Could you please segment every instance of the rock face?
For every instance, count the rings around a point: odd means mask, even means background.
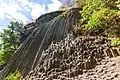
[[[35,23],[29,24],[27,25],[31,27],[27,27],[26,25],[27,29],[25,33],[26,36],[23,38],[22,42],[23,42],[19,48],[14,54],[2,71],[0,73],[0,80],[1,80],[11,73],[13,73],[17,68],[21,70],[19,71],[22,71],[24,77],[25,76],[29,73],[29,71],[34,69],[38,63],[38,61],[41,55],[43,50],[46,50],[51,43],[51,42],[56,41],[54,42],[58,41],[63,40],[71,30],[73,25],[77,24],[78,19],[79,15],[79,12],[80,8],[74,8],[69,10],[64,13],[61,11],[54,12],[50,13],[45,14],[47,15],[42,15],[41,17],[37,19]]]
[[[75,80],[73,79],[80,80],[87,80],[92,79],[90,80],[95,79],[101,80],[101,78],[105,80],[110,79],[108,78],[102,78],[103,73],[107,73],[111,70],[107,69],[108,68],[107,64],[109,64],[111,60],[105,57],[115,57],[119,55],[119,54],[116,49],[113,49],[110,45],[110,40],[104,37],[100,36],[80,36],[72,35],[79,32],[73,26],[77,25],[80,18],[80,13],[79,15],[80,8],[73,8],[67,11],[59,11],[48,13],[39,17],[35,22],[29,24],[24,27],[24,33],[22,34],[21,41],[22,43],[18,50],[17,50],[9,61],[5,66],[0,73],[0,80],[3,80],[8,74],[13,73],[16,69],[20,69],[23,75],[23,80],[52,80],[56,79],[63,80]],[[111,72],[113,76],[109,78],[112,79],[115,77],[118,78],[119,74],[117,73],[114,76],[112,72]],[[103,65],[102,67],[106,67],[105,71],[101,68],[99,66]],[[114,68],[113,72],[120,72],[114,69],[118,67],[114,67]],[[98,73],[99,77],[97,79],[95,75]],[[111,66],[115,66],[117,64],[110,64]],[[101,70],[99,71],[96,70],[100,68]],[[97,64],[98,66],[97,68],[96,66]],[[113,63],[115,62],[114,60]]]
[[[52,80],[56,79],[63,80],[74,80],[72,79],[81,80],[93,80],[93,78],[94,76],[89,76],[95,74],[97,73],[92,71],[99,70],[98,68],[96,68],[96,65],[100,64],[101,60],[104,60],[106,56],[107,57],[113,57],[114,55],[112,49],[110,45],[110,40],[106,39],[108,38],[98,36],[94,37],[95,36],[81,36],[75,37],[74,35],[70,34],[65,38],[65,39],[59,42],[53,42],[49,47],[47,50],[43,51],[38,63],[38,64],[35,68],[35,69],[30,72],[29,75],[24,78],[24,80],[39,80],[37,79],[44,80]],[[109,59],[105,62],[109,64]],[[101,80],[100,76],[99,78],[94,78],[95,79],[97,79]],[[112,76],[119,76],[116,74]],[[89,70],[90,71],[89,74],[87,74]],[[103,65],[105,66],[106,64],[104,63]],[[101,70],[103,73],[104,73],[102,70]],[[84,72],[87,71],[87,73]],[[85,74],[86,76],[86,77],[84,76]],[[110,64],[113,65],[115,64]],[[98,71],[98,72],[99,73],[100,71]],[[99,68],[101,69],[103,68]],[[112,78],[114,77],[110,77]],[[106,80],[105,78],[104,80]],[[119,74],[120,76],[120,73]]]
[[[120,63],[118,59],[114,58],[104,57],[106,58],[101,60],[103,61],[98,62],[95,68],[88,70],[84,70],[82,75],[80,75],[77,77],[76,76],[76,80],[77,78],[82,80],[120,80],[120,71],[119,66],[120,68]]]
[[[23,43],[29,35],[33,32],[35,28],[40,27],[44,27],[44,25],[45,25],[50,21],[56,17],[60,15],[66,11],[55,11],[57,12],[53,12],[42,15],[37,19],[36,20],[35,22],[30,23],[25,26],[24,25],[23,32],[21,34],[20,42]]]

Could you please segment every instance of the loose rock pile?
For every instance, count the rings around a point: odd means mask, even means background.
[[[88,80],[81,77],[80,79],[78,76],[83,74],[85,70],[93,69],[99,62],[107,56],[107,57],[111,57],[115,56],[112,49],[110,45],[110,40],[106,39],[108,38],[98,36],[94,37],[95,36],[80,36],[76,37],[71,34],[69,34],[65,39],[59,42],[52,42],[52,43],[47,50],[43,51],[38,63],[38,64],[33,71],[30,72],[29,75],[24,78],[24,80],[49,80],[58,79],[63,80],[75,78],[77,79]],[[116,56],[118,55],[117,53]]]

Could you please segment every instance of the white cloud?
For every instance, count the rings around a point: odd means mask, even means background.
[[[48,4],[48,11],[52,12],[50,11],[55,11],[59,9],[60,6],[62,6],[62,3],[60,1],[56,0],[52,0],[52,3]]]
[[[35,19],[41,15],[41,14],[45,13],[45,5],[35,4],[37,3],[33,4],[31,14],[31,16]]]
[[[3,3],[0,5],[2,9],[2,11],[1,12],[3,16],[0,18],[4,19],[2,18],[11,19],[22,20],[24,22],[28,21],[28,18],[20,12],[22,9],[19,5],[15,4],[14,5],[11,3]]]
[[[33,2],[28,1],[30,0],[0,0],[0,20],[6,19],[11,20],[19,20],[25,22],[23,23],[27,23],[30,19],[34,19],[33,20],[40,16],[42,14],[46,13],[45,10],[46,12],[45,8],[45,4],[40,4]],[[63,4],[59,2],[61,1],[55,0],[50,0],[53,2],[47,5],[48,9],[47,13],[48,12],[54,11],[59,9],[59,7]]]
[[[1,19],[2,17],[2,19],[6,17],[3,15],[7,14],[12,15],[16,13],[20,8],[19,6],[15,4],[13,6],[13,3],[7,3],[4,2],[0,3],[0,9],[2,16],[0,16]]]
[[[35,19],[36,18],[45,12],[45,9],[44,5],[41,5],[37,3],[33,3],[27,0],[0,0],[0,12],[1,10],[0,15],[0,20],[4,19],[19,20],[23,21],[25,24],[28,20],[29,22],[29,17],[27,16],[32,16],[32,19]],[[26,16],[26,12],[30,13],[29,14],[29,15]]]

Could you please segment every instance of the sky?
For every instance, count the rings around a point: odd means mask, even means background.
[[[50,12],[60,9],[58,8],[63,4],[58,0],[0,0],[0,31],[8,25],[10,21],[21,21],[25,24],[31,21],[33,21],[39,17],[40,15]]]

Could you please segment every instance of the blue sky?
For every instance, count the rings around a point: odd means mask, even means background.
[[[48,12],[54,11],[59,9],[59,7],[63,4],[58,0],[0,0],[0,31],[8,25],[10,21],[15,21],[13,20],[22,21],[25,25],[28,21],[29,22],[36,19],[37,18],[41,15]]]

